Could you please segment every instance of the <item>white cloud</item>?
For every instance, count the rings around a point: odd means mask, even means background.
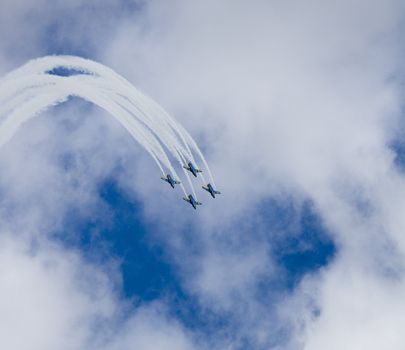
[[[141,348],[178,349],[193,349],[191,341],[178,324],[167,316],[165,310],[161,306],[152,304],[131,312],[129,317],[124,314],[126,307],[118,299],[112,289],[111,282],[112,276],[101,270],[99,266],[91,266],[77,253],[65,250],[53,244],[45,243],[30,247],[25,242],[2,233],[0,254],[1,270],[0,283],[1,289],[0,308],[1,312],[0,323],[1,345],[11,350],[38,349],[84,349],[97,347],[104,350]],[[110,270],[110,274],[119,272]]]
[[[48,135],[54,124],[44,119],[23,130],[21,136],[1,154],[2,172],[0,180],[6,190],[3,202],[17,208],[12,220],[1,220],[14,232],[34,232],[43,235],[60,227],[67,210],[75,205],[88,216],[99,204],[95,187],[119,161],[126,164],[126,176],[120,179],[122,186],[144,198],[146,216],[167,225],[167,240],[181,268],[185,284],[204,306],[232,310],[231,321],[238,335],[218,336],[218,343],[231,349],[241,345],[246,338],[255,347],[288,349],[403,348],[405,341],[401,334],[404,260],[403,178],[393,166],[393,153],[386,147],[396,133],[402,97],[396,74],[402,70],[400,39],[404,9],[401,1],[241,1],[167,1],[153,0],[131,16],[116,7],[104,30],[98,6],[93,17],[83,10],[84,2],[76,1],[72,4],[54,2],[42,18],[43,3],[22,1],[1,3],[0,37],[1,41],[0,72],[33,55],[44,52],[43,43],[36,41],[59,12],[79,13],[78,28],[60,29],[56,42],[97,48],[95,55],[111,65],[167,108],[203,143],[219,187],[224,192],[217,201],[206,201],[198,214],[184,211],[179,201],[172,204],[175,194],[155,185],[158,179],[149,175],[155,165],[138,153],[133,165],[125,133],[104,118],[100,123],[85,123],[67,146],[58,140],[66,131],[56,130],[54,138]],[[137,311],[120,328],[108,321],[105,327],[111,331],[109,341],[91,333],[94,317],[111,317],[125,309],[116,298],[104,273],[92,265],[84,273],[102,281],[95,299],[78,282],[76,275],[85,263],[76,255],[51,246],[34,257],[24,251],[26,244],[8,236],[0,253],[0,260],[18,274],[1,274],[2,288],[0,304],[17,312],[0,340],[11,350],[22,332],[32,336],[30,342],[18,344],[16,350],[32,344],[31,348],[84,348],[100,341],[106,349],[145,348],[192,348],[194,341],[178,323],[155,306]],[[298,208],[303,199],[310,199],[339,248],[335,261],[325,269],[308,277],[292,294],[273,296],[266,307],[255,293],[255,284],[263,273],[273,282],[279,272],[269,254],[269,237],[285,233],[263,227],[255,216],[255,207],[269,197],[281,200],[288,196]],[[202,250],[193,256],[183,236],[173,233],[197,222],[201,229],[193,237]],[[65,173],[57,164],[61,151],[72,148],[78,162],[72,171]],[[36,139],[37,135],[53,142],[55,149],[47,149]],[[253,224],[241,225],[240,217],[252,220]],[[33,314],[42,318],[33,327]],[[234,246],[240,239],[247,247]],[[77,324],[86,323],[77,333]],[[49,258],[53,268],[45,267]],[[39,152],[32,154],[33,143]],[[54,328],[42,329],[42,323]],[[4,208],[2,217],[10,216]]]
[[[393,153],[387,146],[391,140],[400,115],[401,95],[396,75],[401,70],[399,38],[404,9],[401,2],[357,1],[264,2],[178,2],[169,5],[162,1],[149,2],[147,17],[141,22],[128,21],[117,29],[116,39],[105,54],[107,61],[142,86],[206,142],[207,151],[218,184],[226,195],[221,198],[221,204],[213,204],[203,210],[204,227],[211,227],[259,203],[269,196],[282,197],[286,194],[298,199],[307,197],[314,201],[315,207],[338,245],[337,263],[323,273],[332,278],[341,263],[353,267],[363,293],[377,285],[381,292],[376,300],[365,298],[358,312],[369,318],[370,329],[351,337],[345,333],[345,323],[361,328],[366,326],[346,308],[340,312],[334,301],[341,294],[349,296],[356,293],[356,285],[350,282],[350,275],[344,273],[331,291],[327,277],[313,276],[320,296],[312,302],[320,311],[320,316],[306,318],[305,310],[314,311],[307,304],[307,294],[297,290],[295,298],[302,299],[303,309],[297,308],[300,327],[290,334],[290,342],[301,348],[320,349],[327,345],[321,341],[335,327],[343,342],[355,341],[362,345],[373,341],[374,336],[389,341],[392,331],[387,328],[387,336],[371,332],[379,314],[365,312],[375,302],[400,317],[400,307],[396,313],[388,297],[394,290],[400,294],[401,287],[386,286],[379,275],[388,269],[394,269],[400,281],[403,250],[402,228],[404,223],[402,217],[403,179],[393,166]],[[234,268],[243,275],[244,269],[216,261],[238,259],[237,255],[215,257],[215,248],[203,257],[201,276],[233,275]],[[212,285],[234,287],[232,277]],[[270,320],[283,319],[283,310],[267,316]],[[200,288],[201,294],[217,295],[217,289]],[[401,339],[397,338],[390,348],[401,349]],[[238,287],[243,290],[246,279],[242,277]],[[260,261],[266,267],[270,266],[263,256]],[[370,277],[364,276],[363,267],[367,267]],[[286,326],[293,321],[287,317]],[[357,304],[354,298],[348,305]]]

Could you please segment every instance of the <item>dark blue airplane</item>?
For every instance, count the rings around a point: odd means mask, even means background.
[[[219,194],[222,192],[215,190],[214,189],[210,183],[209,182],[206,186],[202,186],[202,188],[209,192],[213,198],[215,198],[215,194]]]
[[[197,177],[197,173],[202,172],[202,170],[198,169],[193,165],[191,161],[189,162],[188,162],[187,166],[184,166],[182,167],[188,170],[196,177]]]
[[[174,188],[175,183],[176,184],[180,184],[180,181],[174,180],[172,176],[169,174],[168,173],[165,177],[161,177],[161,179],[169,183],[172,188]]]
[[[183,197],[184,200],[192,205],[192,206],[195,210],[197,207],[195,206],[200,205],[201,205],[203,204],[195,200],[193,196],[191,194],[189,195],[187,196],[189,197]]]

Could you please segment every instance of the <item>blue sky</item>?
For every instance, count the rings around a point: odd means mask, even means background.
[[[23,125],[13,139],[0,150],[0,205],[0,267],[0,311],[0,338],[8,349],[127,349],[324,349],[379,348],[402,349],[405,342],[400,327],[404,320],[402,303],[405,287],[402,207],[404,203],[402,121],[401,45],[396,38],[401,38],[404,9],[400,2],[312,1],[311,6],[292,2],[191,2],[177,0],[169,4],[163,0],[90,2],[75,0],[70,3],[20,0],[0,5],[0,72],[2,76],[32,58],[56,54],[80,55],[111,67],[169,111],[194,137],[206,156],[221,194],[215,201],[199,188],[197,192],[203,204],[196,212],[181,200],[182,194],[161,181],[159,170],[147,154],[113,118],[104,111],[74,97]],[[65,76],[76,73],[58,69],[53,74]],[[16,335],[27,334],[26,343]]]

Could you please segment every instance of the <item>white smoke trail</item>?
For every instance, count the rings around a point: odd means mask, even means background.
[[[49,107],[65,101],[69,96],[77,96],[97,105],[104,109],[116,118],[138,143],[142,145],[155,161],[161,171],[165,174],[163,167],[167,168],[174,178],[179,178],[162,146],[168,150],[181,166],[190,161],[197,165],[193,156],[192,150],[196,153],[203,163],[213,185],[215,186],[209,167],[197,145],[190,135],[162,108],[153,101],[141,93],[126,80],[110,69],[98,63],[78,57],[68,56],[49,56],[31,61],[20,68],[12,72],[0,81],[0,146],[8,142],[23,123]],[[67,77],[58,76],[49,73],[59,68],[83,73]],[[193,196],[197,198],[194,188],[187,171],[185,171]],[[186,195],[185,187],[181,184],[182,189]]]
[[[77,96],[82,98],[101,107],[114,116],[127,130],[150,154],[164,174],[161,163],[169,169],[172,174],[177,175],[159,142],[135,119],[126,111],[112,101],[108,95],[103,95],[91,86],[89,87],[86,80],[90,80],[89,78],[81,77],[75,77],[63,78],[55,76],[51,79],[53,84],[42,87],[36,87],[34,95],[31,91],[27,90],[32,97],[32,93],[35,97],[30,99],[28,105],[34,111],[32,115],[27,114],[27,110],[24,105],[16,108],[18,105],[12,106],[15,110],[13,114],[6,119],[2,124],[0,130],[0,146],[8,141],[20,126],[32,116],[46,108],[47,103],[53,105],[63,101],[70,96]],[[49,94],[49,89],[50,85],[54,94]],[[187,194],[183,186],[181,186],[185,194]],[[20,103],[19,99],[13,103]]]
[[[159,121],[158,125],[164,126],[166,122],[170,127],[165,129],[170,131],[174,130],[181,138],[188,152],[181,151],[187,154],[187,158],[195,164],[195,160],[190,149],[190,145],[202,161],[206,169],[212,183],[214,186],[214,180],[210,170],[206,161],[197,145],[190,135],[162,108],[135,88],[131,83],[121,76],[116,73],[111,69],[93,61],[78,57],[72,56],[47,56],[29,62],[18,70],[8,76],[24,75],[28,72],[45,73],[60,68],[69,69],[99,76],[103,76],[118,84],[113,86],[116,88],[119,83],[123,84],[124,88],[129,92],[137,105],[146,105],[147,107],[155,109],[156,112],[152,114],[155,121]]]
[[[47,57],[35,60],[10,74],[5,79],[14,81],[17,77],[21,77],[28,72],[33,72],[38,74],[42,74],[55,69],[63,65],[68,68],[75,69],[89,73],[99,75],[99,72],[90,71],[93,66],[100,70],[100,66],[103,67],[97,63],[75,57],[59,57]],[[170,128],[160,126],[164,121],[161,120],[159,124],[154,121],[160,117],[155,115],[145,122],[151,127],[155,133],[161,137],[164,144],[168,147],[171,145],[175,145],[175,147],[180,148],[180,152],[187,153],[175,138],[173,131],[170,135]],[[143,95],[140,93],[121,77],[114,73],[104,66],[105,74],[115,80],[114,85],[110,80],[107,85],[108,87],[114,86],[115,90],[119,89],[123,82],[126,82],[123,88],[121,87],[122,94],[128,94],[128,91],[132,89],[136,91],[135,98],[134,107],[139,109],[145,118],[149,116],[143,112],[141,108],[145,108],[137,99]],[[82,67],[77,64],[77,61],[86,63],[89,67]],[[173,155],[177,158],[178,154],[176,149],[170,149]],[[193,157],[189,153],[188,158]],[[137,110],[132,112],[136,114]],[[181,159],[177,160],[181,163]],[[69,63],[66,61],[72,61]]]

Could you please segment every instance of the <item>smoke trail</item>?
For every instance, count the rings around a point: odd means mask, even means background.
[[[118,105],[113,102],[108,95],[104,95],[92,87],[87,84],[86,78],[82,77],[75,77],[63,78],[55,76],[52,79],[52,91],[57,95],[49,94],[49,85],[35,88],[35,93],[27,89],[26,94],[36,96],[28,100],[28,108],[24,105],[17,108],[18,104],[10,107],[15,109],[14,113],[3,122],[0,129],[0,145],[6,143],[23,123],[33,116],[47,107],[47,104],[53,105],[64,101],[70,96],[77,96],[97,105],[104,109],[115,117],[123,126],[149,153],[156,162],[163,174],[165,174],[161,165],[161,163],[173,173],[177,178],[177,175],[159,142],[135,119],[126,111]],[[32,108],[33,114],[26,113]],[[19,98],[13,104],[20,103]],[[183,186],[181,186],[185,194],[187,194]]]
[[[181,138],[188,152],[180,152],[187,155],[186,158],[196,163],[191,151],[190,146],[197,154],[202,161],[206,169],[212,183],[215,183],[208,165],[196,143],[183,127],[182,127],[162,108],[135,88],[132,84],[124,78],[116,73],[111,69],[91,60],[73,56],[48,56],[31,61],[12,74],[17,75],[22,75],[28,72],[45,73],[61,67],[89,74],[106,77],[108,79],[124,86],[135,100],[135,104],[144,105],[154,109],[158,112],[153,114],[154,120],[160,121],[159,125],[165,125],[161,123],[167,123],[170,131],[174,130]]]
[[[0,146],[9,141],[20,126],[31,118],[52,106],[63,102],[71,96],[77,96],[97,105],[110,113],[153,158],[164,175],[167,168],[174,178],[179,178],[163,147],[168,150],[181,166],[191,161],[197,166],[192,151],[201,159],[213,185],[214,183],[209,167],[196,143],[183,127],[179,124],[162,108],[152,100],[141,93],[125,79],[110,69],[98,63],[78,57],[68,56],[49,56],[31,61],[20,68],[10,73],[0,81]],[[65,77],[54,75],[49,73],[59,68],[69,69],[81,74]],[[197,199],[194,188],[187,171],[184,171],[192,192]],[[185,187],[181,184],[182,189],[186,195]]]

